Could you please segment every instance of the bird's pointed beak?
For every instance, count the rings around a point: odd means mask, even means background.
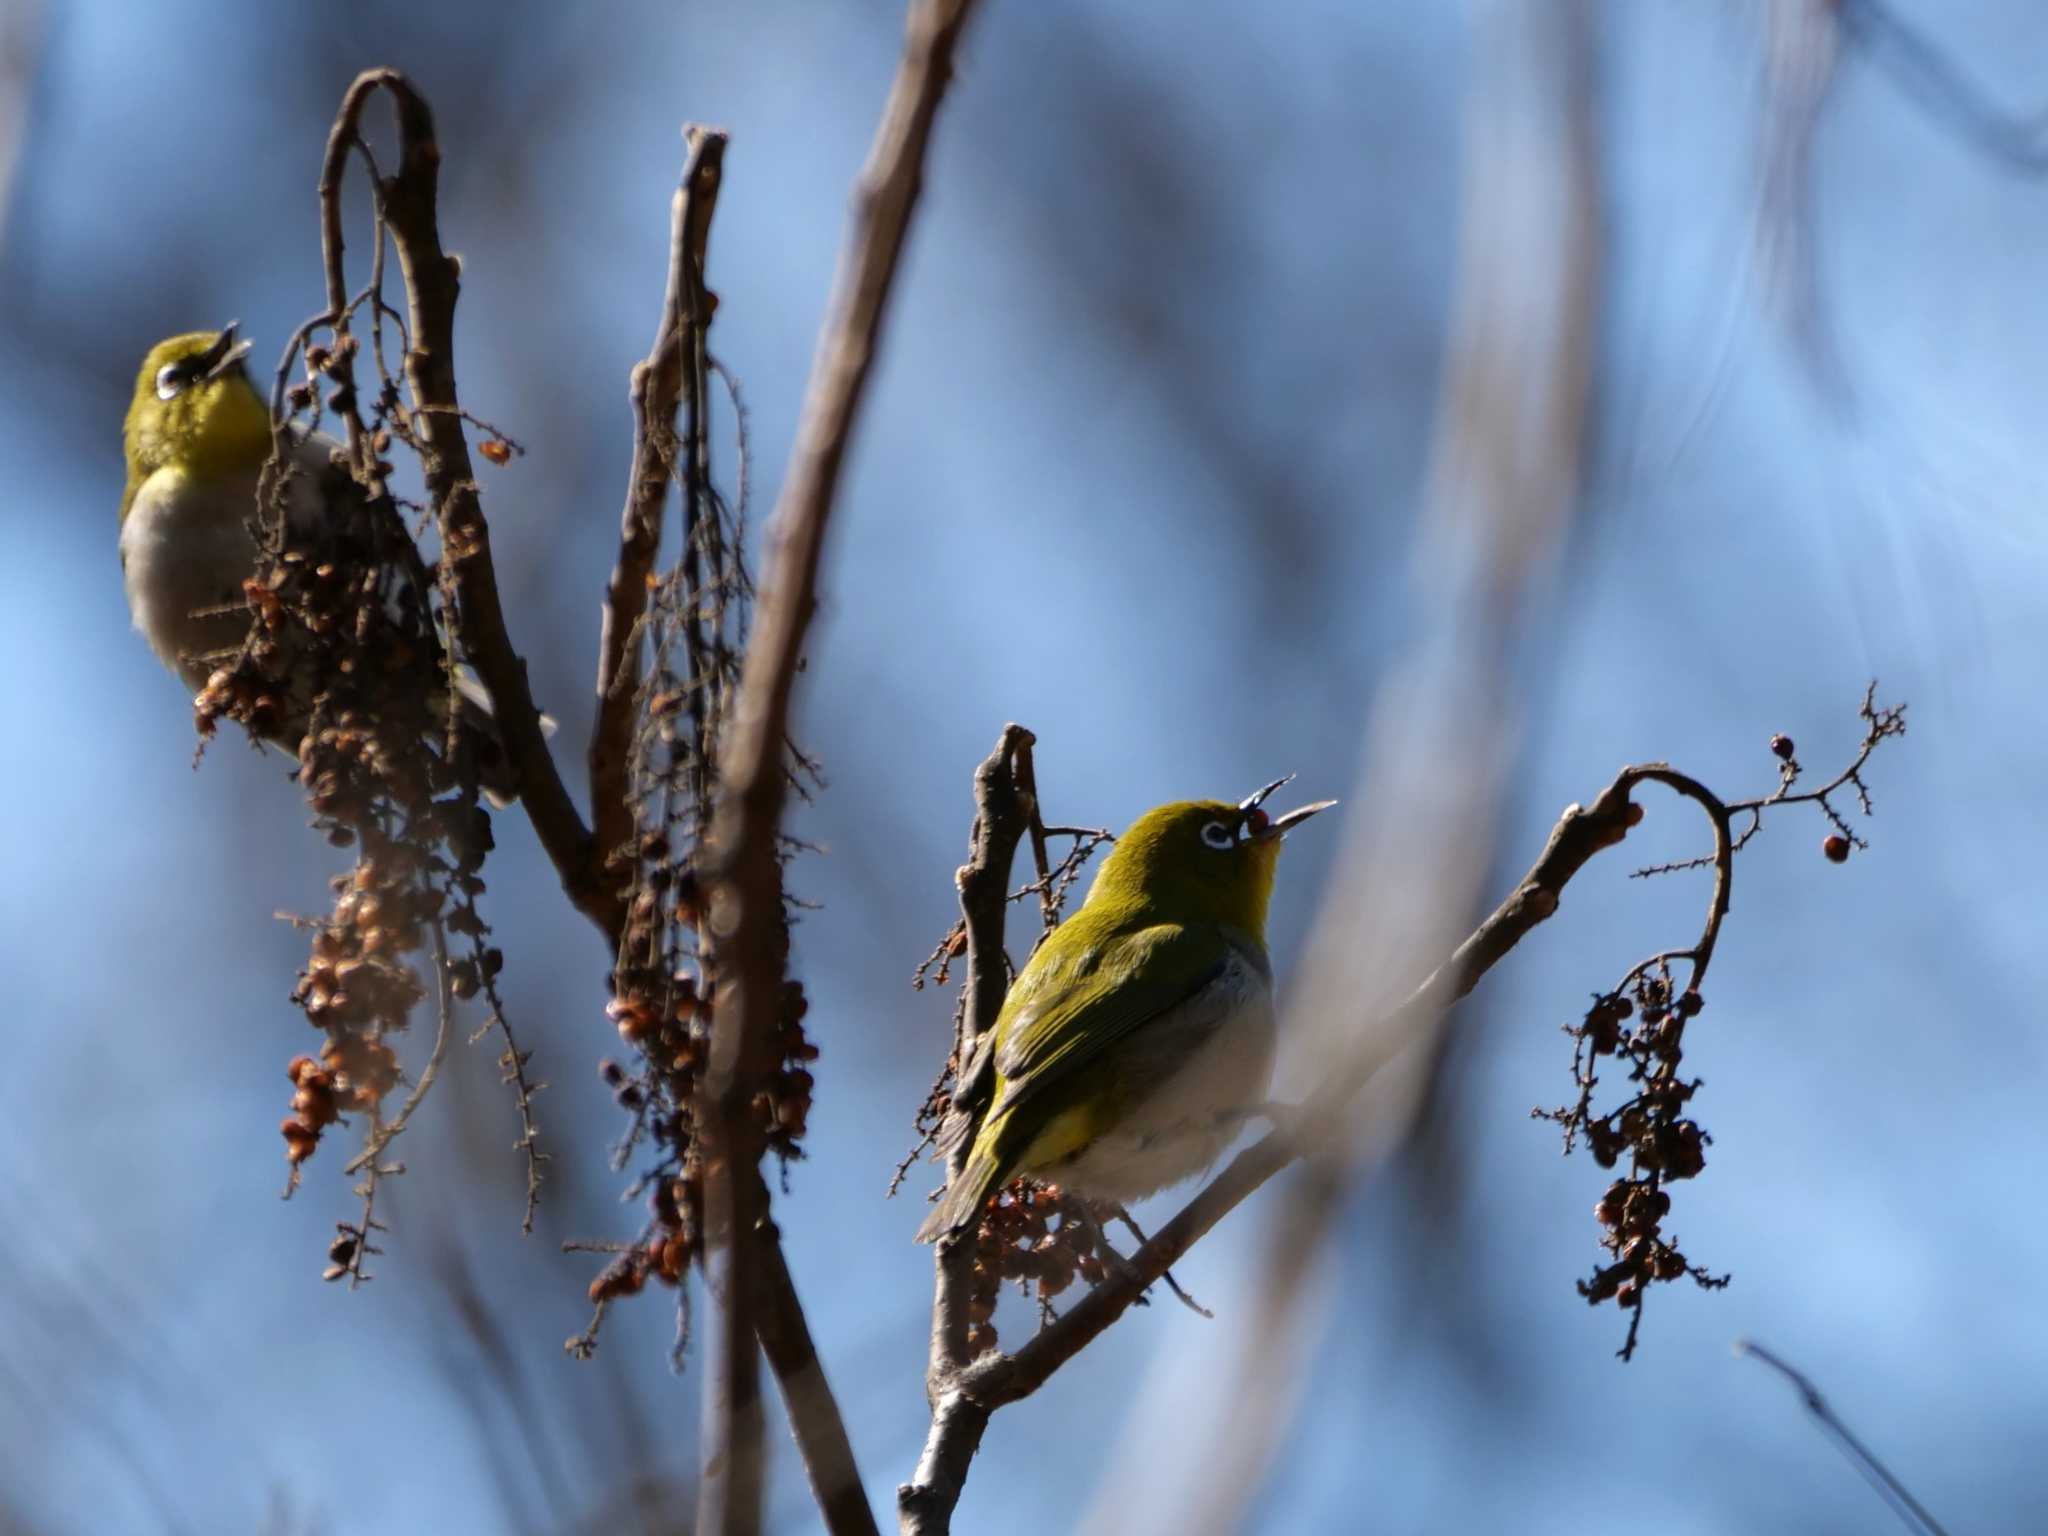
[[[1280,788],[1291,782],[1295,775],[1289,774],[1268,784],[1245,798],[1239,805],[1240,811],[1248,813],[1261,807],[1266,800]]]
[[[1252,836],[1259,840],[1272,840],[1282,836],[1291,828],[1337,803],[1333,800],[1316,802],[1289,812],[1277,818],[1268,818],[1261,808],[1270,796],[1293,779],[1294,775],[1290,774],[1265,786],[1241,802],[1239,808],[1253,828]]]
[[[1338,802],[1334,800],[1325,800],[1300,807],[1274,819],[1270,823],[1265,835],[1276,838],[1282,836],[1292,828],[1323,811],[1334,807]]]
[[[241,362],[249,351],[251,343],[237,340],[238,321],[230,321],[221,331],[212,346],[201,356],[198,377],[209,381],[217,378]]]

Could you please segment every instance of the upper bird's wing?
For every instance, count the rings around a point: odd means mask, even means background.
[[[1168,923],[1098,935],[1089,932],[1081,915],[1054,933],[1013,986],[997,1025],[996,1067],[1002,1087],[988,1117],[992,1120],[1080,1071],[1154,1019],[1173,1010],[1222,976],[1231,961],[1231,947],[1219,936]]]

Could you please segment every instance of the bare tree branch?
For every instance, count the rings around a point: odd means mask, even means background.
[[[838,478],[878,344],[882,319],[921,182],[933,119],[951,76],[951,59],[972,0],[914,0],[907,20],[905,50],[870,155],[857,184],[847,241],[774,522],[775,546],[721,764],[706,883],[716,994],[705,1094],[708,1146],[706,1199],[715,1234],[725,1218],[724,1339],[717,1368],[721,1374],[743,1371],[739,1353],[753,1348],[757,1252],[774,1241],[760,1197],[766,1190],[749,1175],[760,1158],[761,1130],[749,1111],[773,1028],[785,957],[781,918],[780,821],[787,788],[785,756],[791,695],[816,597],[817,576]],[[699,1519],[705,1531],[747,1532],[759,1527],[758,1489],[745,1489],[730,1467]],[[731,1381],[713,1389],[722,1414],[732,1415],[744,1407]],[[740,1451],[730,1426],[712,1436],[731,1460]]]
[[[708,241],[728,135],[693,124],[684,130],[689,151],[673,201],[669,265],[660,321],[647,358],[633,369],[629,391],[636,425],[631,475],[622,520],[619,555],[608,582],[601,629],[596,713],[588,752],[596,876],[603,878],[605,861],[633,835],[634,825],[627,784],[641,650],[640,626],[661,537],[668,492],[681,459],[694,463],[702,411],[703,355],[712,308],[705,278]],[[679,440],[676,430],[677,411],[687,401],[690,430]]]
[[[1011,722],[974,775],[976,814],[970,837],[970,858],[956,875],[966,941],[966,967],[954,1047],[953,1115],[969,1117],[956,1131],[947,1163],[947,1182],[962,1176],[973,1139],[973,1121],[980,1109],[965,1082],[976,1047],[998,1017],[1010,981],[1004,942],[1009,873],[1022,839],[1039,821],[1029,757],[1036,737],[1024,727]],[[975,1243],[972,1229],[942,1236],[935,1246],[935,1281],[927,1383],[933,1428],[912,1480],[898,1489],[899,1523],[905,1532],[945,1532],[988,1419],[988,1410],[962,1396],[954,1384],[971,1359],[968,1348]]]
[[[376,184],[378,206],[398,254],[408,296],[410,345],[404,365],[414,405],[411,424],[453,582],[465,650],[492,696],[497,723],[525,807],[572,903],[610,934],[618,929],[617,897],[592,875],[591,840],[554,764],[528,684],[525,663],[513,646],[506,626],[455,383],[452,321],[460,286],[460,263],[442,249],[437,222],[437,182],[441,156],[429,107],[402,72],[386,68],[363,72],[347,91],[330,134],[320,182],[328,300],[337,337],[347,332],[348,302],[341,266],[340,186],[348,154],[360,141],[360,117],[371,95],[382,88],[393,100],[399,136],[399,168]],[[360,472],[366,470],[361,418],[352,408],[345,410],[351,457]],[[337,346],[332,374],[345,395],[353,384],[348,349]]]
[[[776,1376],[793,1435],[826,1530],[833,1536],[875,1536],[877,1527],[842,1418],[825,1374],[776,1234],[771,1223],[763,1228],[761,1290],[756,1299],[755,1325],[764,1354]]]

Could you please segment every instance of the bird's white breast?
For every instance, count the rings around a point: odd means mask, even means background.
[[[1267,1098],[1276,1038],[1272,984],[1264,968],[1235,949],[1221,974],[1197,995],[1144,1025],[1137,1038],[1119,1048],[1119,1072],[1158,1084],[1111,1129],[1099,1135],[1069,1161],[1035,1172],[1079,1194],[1100,1200],[1133,1201],[1202,1172],[1217,1160]]]
[[[134,624],[162,660],[195,690],[202,688],[223,654],[239,646],[249,627],[242,584],[254,571],[258,551],[248,525],[256,510],[257,470],[202,480],[172,465],[154,472],[139,488],[121,529],[120,546],[126,592]],[[303,470],[289,481],[293,519],[319,516],[318,471],[326,466],[332,440],[316,436],[296,449]]]

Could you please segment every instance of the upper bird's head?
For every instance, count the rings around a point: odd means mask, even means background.
[[[128,484],[123,513],[144,480],[162,468],[176,467],[203,479],[240,472],[259,466],[270,453],[270,412],[253,386],[242,363],[249,344],[236,341],[236,328],[232,323],[221,331],[187,333],[164,340],[151,349],[142,364],[124,426]]]
[[[1209,921],[1229,924],[1261,942],[1282,839],[1288,830],[1336,803],[1320,801],[1272,818],[1262,807],[1265,800],[1289,780],[1281,779],[1234,805],[1216,800],[1167,803],[1144,814],[1119,838],[1092,885],[1087,904],[1102,902],[1132,906],[1161,922]]]

